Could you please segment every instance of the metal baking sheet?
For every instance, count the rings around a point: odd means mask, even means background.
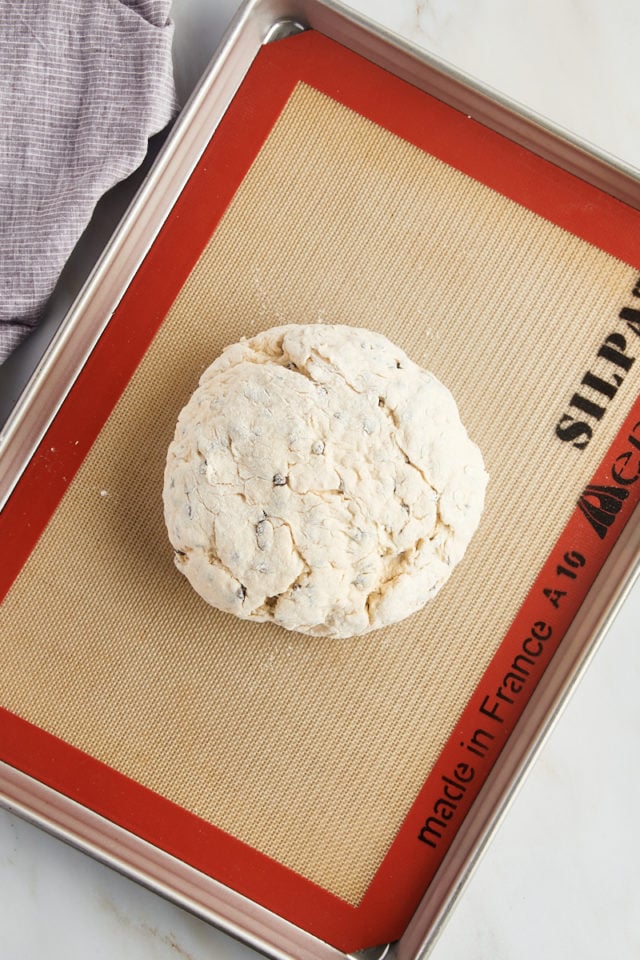
[[[548,160],[628,203],[638,186],[631,172],[613,165],[473,85],[330,4],[249,3],[242,11],[220,54],[182,118],[135,203],[52,346],[9,423],[3,440],[4,499],[9,495],[129,285],[264,41],[278,42],[308,26],[424,90]],[[399,957],[423,956],[512,791],[522,770],[603,633],[609,618],[637,571],[637,510],[609,557],[595,589],[590,592],[561,647],[552,675],[548,670],[520,720],[517,731],[503,751],[471,813],[467,817],[415,917],[393,950]],[[38,783],[17,769],[3,768],[5,801],[13,807],[274,956],[338,956],[344,954],[175,858],[109,822],[50,787]]]

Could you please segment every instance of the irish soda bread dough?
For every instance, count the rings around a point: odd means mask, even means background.
[[[165,519],[178,568],[207,602],[222,610],[253,621],[274,621],[290,631],[347,638],[397,621],[418,610],[437,593],[461,558],[480,520],[487,480],[481,453],[467,435],[450,392],[431,374],[420,368],[384,336],[360,328],[313,324],[281,326],[229,347],[203,374],[200,384],[179,417],[174,440],[169,447],[164,484]]]

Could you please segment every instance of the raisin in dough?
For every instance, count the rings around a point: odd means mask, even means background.
[[[253,621],[274,621],[286,629],[314,635],[349,638],[395,622],[418,610],[439,591],[461,558],[481,518],[487,478],[479,449],[468,437],[451,394],[433,375],[420,368],[384,336],[356,327],[313,324],[280,326],[229,347],[203,374],[198,388],[180,414],[167,459],[164,488],[165,519],[177,566],[204,599],[219,609]]]

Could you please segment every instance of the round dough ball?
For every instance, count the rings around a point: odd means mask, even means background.
[[[307,634],[349,638],[406,618],[434,597],[464,553],[481,517],[487,478],[479,449],[467,436],[451,394],[433,375],[420,368],[384,336],[358,327],[312,324],[280,326],[229,347],[203,374],[199,386],[180,414],[167,459],[164,487],[165,519],[177,566],[204,599],[217,608],[248,620],[273,621],[287,629]]]

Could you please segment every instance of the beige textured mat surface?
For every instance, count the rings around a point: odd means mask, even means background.
[[[2,688],[7,707],[280,861],[351,903],[358,903],[461,711],[575,504],[576,494],[598,465],[638,390],[640,364],[631,370],[585,452],[558,441],[553,430],[635,282],[634,270],[534,215],[305,86],[298,86],[223,220],[5,602],[0,616]],[[313,321],[348,323],[382,331],[451,388],[470,434],[482,449],[491,478],[485,516],[464,561],[430,607],[399,626],[352,641],[332,641],[283,633],[279,628],[240,623],[207,607],[175,569],[163,525],[161,493],[164,458],[177,415],[204,369],[226,344],[274,324]]]

